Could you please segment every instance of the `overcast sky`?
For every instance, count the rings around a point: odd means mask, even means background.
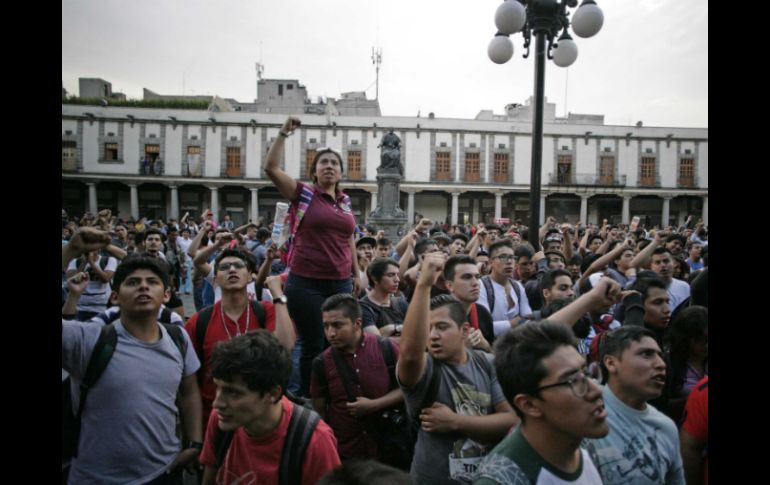
[[[298,79],[311,96],[339,97],[341,92],[366,91],[368,98],[375,98],[375,69],[371,59],[373,45],[382,49],[379,89],[380,106],[384,116],[426,116],[430,112],[445,118],[474,118],[482,108],[501,114],[507,103],[524,103],[534,92],[534,38],[530,57],[523,60],[523,36],[514,34],[514,58],[505,65],[496,65],[487,58],[487,45],[495,33],[494,16],[499,0],[62,0],[62,82],[68,93],[78,93],[78,77],[99,77],[112,83],[113,91],[125,93],[129,98],[142,98],[142,87],[162,94],[217,95],[252,103],[256,97],[256,61],[265,64],[263,78]],[[546,98],[555,103],[557,116],[572,113],[605,114],[605,124],[634,124],[641,120],[647,126],[708,127],[708,3],[704,0],[597,0],[605,15],[603,30],[590,39],[574,37],[579,49],[578,60],[568,69],[546,63]]]

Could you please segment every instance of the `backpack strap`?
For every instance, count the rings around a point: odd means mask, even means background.
[[[225,458],[233,437],[233,431],[222,432],[217,425],[215,428],[214,445],[216,460],[216,468],[220,468],[224,462]]]
[[[200,350],[201,354],[199,356],[202,360],[206,331],[213,312],[214,305],[209,305],[200,310],[196,324],[196,340],[197,346]]]
[[[325,368],[325,363],[323,357],[323,352],[313,359],[312,366],[312,371],[316,378],[319,382],[324,388],[328,388],[328,381]]]
[[[521,304],[521,286],[520,288],[521,283],[517,281],[512,278],[509,278],[515,294],[516,294],[517,299],[520,306]]]
[[[339,351],[332,347],[331,352],[338,373],[345,389],[347,396],[349,402],[356,402],[356,395],[352,387],[352,382],[359,384],[360,382],[352,368],[347,364]]]
[[[383,357],[386,364],[390,381],[391,389],[395,389],[398,388],[395,373],[396,361],[395,361],[393,348],[391,340],[388,338],[379,337],[378,340]]]
[[[302,466],[304,462],[306,451],[320,418],[316,412],[292,402],[293,410],[286,437],[279,467],[279,485],[292,485],[302,483]]]
[[[303,183],[296,206],[293,203],[289,211],[290,232],[289,236],[282,246],[279,248],[282,252],[287,253],[287,262],[291,262],[291,257],[293,245],[292,242],[299,228],[299,226],[307,211],[314,195],[314,190],[309,186]]]
[[[161,313],[159,319],[158,318],[159,323],[170,324],[171,322],[172,315],[171,314],[172,312],[164,305],[161,311]]]
[[[82,415],[86,400],[89,390],[93,387],[107,366],[115,350],[117,343],[117,333],[113,324],[109,324],[102,327],[99,336],[93,349],[83,378],[80,384],[80,397],[78,409],[75,418],[75,430],[74,442],[77,444],[79,441]],[[78,446],[76,445],[73,456],[77,456],[77,450]]]
[[[254,312],[257,318],[259,328],[264,329],[266,328],[266,314],[265,310],[263,306],[259,301],[255,299],[256,300],[251,300],[251,305]]]
[[[187,348],[186,342],[182,333],[182,329],[177,325],[160,322],[167,331],[182,355],[183,361],[186,356]]]
[[[494,311],[495,297],[494,289],[492,285],[491,278],[489,275],[484,275],[481,279],[483,285],[484,285],[487,297],[487,301],[489,306],[489,313],[493,314]]]
[[[99,265],[103,272],[109,261],[109,256],[101,256],[99,261]]]

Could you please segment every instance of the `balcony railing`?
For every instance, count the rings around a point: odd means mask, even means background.
[[[77,160],[75,159],[66,159],[62,161],[62,171],[65,172],[77,172]]]
[[[593,174],[557,174],[549,173],[549,185],[556,185],[602,186],[618,187],[622,187],[626,185],[626,175],[612,176],[610,177]]]
[[[660,178],[658,174],[654,176],[640,176],[638,187],[660,187]]]
[[[149,160],[141,160],[138,171],[139,175],[163,175],[165,170],[164,163],[160,160],[156,160],[153,162]]]
[[[695,188],[697,187],[694,176],[690,176],[688,177],[678,177],[677,186],[680,188]]]

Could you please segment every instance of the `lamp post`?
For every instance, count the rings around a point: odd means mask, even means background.
[[[535,36],[535,59],[536,63],[534,85],[534,93],[535,103],[533,115],[531,181],[529,207],[529,241],[536,251],[540,249],[539,232],[544,96],[545,62],[546,56],[558,66],[567,67],[577,59],[577,46],[568,33],[569,23],[567,7],[573,8],[577,6],[577,0],[505,0],[498,8],[495,14],[495,21],[498,31],[488,46],[488,55],[493,62],[503,64],[512,57],[514,48],[509,36],[522,30],[524,40],[524,58],[528,58],[531,36]],[[573,16],[571,24],[573,32],[580,37],[588,38],[594,35],[600,30],[603,23],[603,13],[593,0],[584,0]],[[561,36],[553,42],[561,30]]]

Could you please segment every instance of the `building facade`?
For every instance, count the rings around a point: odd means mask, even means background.
[[[194,217],[210,207],[220,220],[227,212],[237,224],[257,219],[272,220],[276,203],[282,199],[263,171],[266,153],[287,115],[273,112],[219,112],[62,104],[62,207],[72,214],[108,208],[123,217],[177,218],[187,213]],[[287,141],[282,167],[292,176],[309,182],[308,168],[317,149],[328,146],[342,153],[344,165],[342,187],[351,197],[358,222],[365,222],[377,201],[376,170],[380,163],[380,139],[391,128],[401,138],[404,179],[401,184],[401,205],[412,222],[416,214],[449,223],[488,222],[503,218],[528,222],[532,119],[522,115],[530,106],[509,105],[501,117],[484,110],[474,119],[345,115],[336,110],[310,114],[297,104],[302,125]],[[603,115],[571,115],[561,120],[546,109],[542,158],[541,219],[549,215],[568,221],[629,223],[632,216],[640,216],[648,226],[682,223],[689,214],[708,223],[708,129],[603,125]]]

